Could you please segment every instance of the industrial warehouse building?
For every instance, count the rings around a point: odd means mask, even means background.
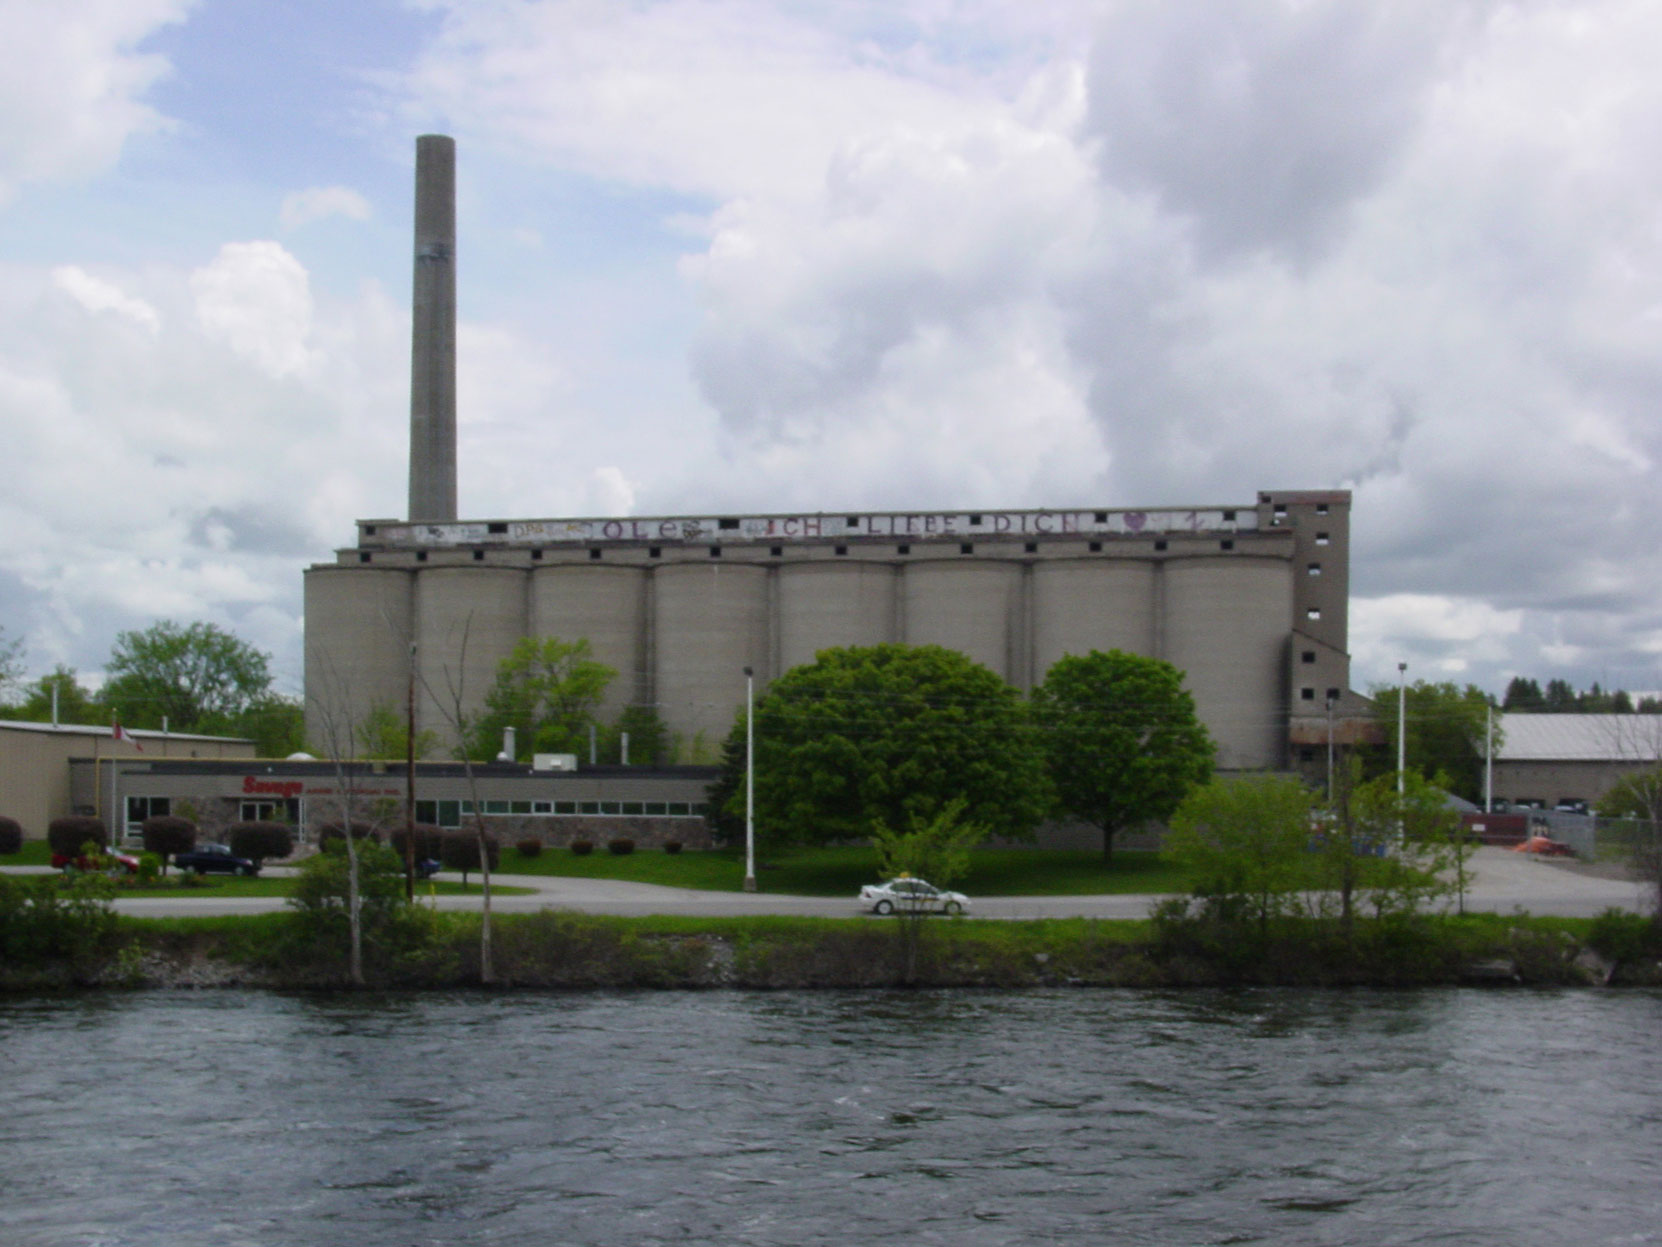
[[[374,706],[403,706],[414,677],[418,725],[448,739],[452,690],[476,708],[515,641],[530,635],[589,640],[596,658],[619,672],[603,713],[611,717],[630,704],[654,707],[679,741],[682,761],[710,760],[744,700],[747,666],[760,686],[828,647],[892,642],[944,645],[982,663],[1020,689],[1032,688],[1063,655],[1115,648],[1167,660],[1183,670],[1226,769],[1283,768],[1326,737],[1330,697],[1345,717],[1362,709],[1348,689],[1347,617],[1350,494],[1342,491],[1264,492],[1248,505],[1126,510],[865,513],[455,522],[360,521],[357,543],[305,573],[308,721],[360,722]]]

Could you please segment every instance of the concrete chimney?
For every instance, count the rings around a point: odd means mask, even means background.
[[[413,286],[409,519],[413,522],[453,522],[457,519],[456,448],[455,142],[449,135],[425,135],[417,137]]]

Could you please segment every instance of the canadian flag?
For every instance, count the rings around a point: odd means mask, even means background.
[[[118,722],[113,722],[112,727],[112,740],[119,742],[124,741],[132,745],[135,750],[143,752],[142,746],[133,735],[121,726]]]

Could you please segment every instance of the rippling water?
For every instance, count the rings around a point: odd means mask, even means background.
[[[904,1237],[922,1243],[1592,1244],[1662,1242],[1662,994],[1517,992],[1147,994],[1082,992],[285,997],[258,993],[138,994],[1,1002],[0,1241],[8,1246],[239,1244],[848,1244]]]

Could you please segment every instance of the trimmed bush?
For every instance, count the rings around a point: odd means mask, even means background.
[[[464,886],[468,872],[481,870],[480,837],[475,831],[460,830],[444,834],[441,844],[440,862],[448,869],[462,871]],[[496,869],[500,856],[500,846],[497,838],[487,833],[483,838],[488,855],[491,869]]]
[[[414,829],[414,856],[419,859],[428,858],[442,861],[442,843],[445,832],[437,826],[429,824],[415,824]],[[401,862],[406,858],[405,842],[407,837],[405,828],[397,828],[390,835],[389,842]]]
[[[380,831],[371,823],[354,819],[351,824],[352,838],[357,841],[380,842]],[[332,822],[321,826],[318,835],[318,846],[321,850],[332,840],[345,840],[345,832],[342,822]]]
[[[233,854],[260,862],[267,858],[286,858],[292,853],[294,842],[293,831],[288,825],[270,821],[250,821],[234,824],[227,829],[226,837]]]
[[[680,853],[683,848],[682,842],[675,840],[669,840],[664,843],[663,850],[666,854],[675,855]]]
[[[632,853],[635,847],[634,839],[624,838],[615,838],[607,842],[607,848],[611,854],[620,856]]]
[[[164,865],[172,855],[194,849],[197,838],[197,827],[190,820],[170,815],[160,815],[145,819],[141,825],[144,850],[161,858]]]
[[[20,852],[23,844],[24,837],[21,825],[17,820],[7,817],[0,817],[0,855],[11,855]]]
[[[520,839],[516,844],[516,848],[520,855],[527,858],[534,858],[540,856],[543,846],[542,840],[534,838]]]
[[[569,848],[574,855],[580,856],[584,856],[592,853],[595,846],[591,841],[585,840],[575,840],[570,843]]]
[[[79,857],[84,846],[90,841],[102,849],[107,845],[107,830],[99,819],[86,816],[71,816],[54,819],[49,823],[47,840],[54,855],[72,858]]]

